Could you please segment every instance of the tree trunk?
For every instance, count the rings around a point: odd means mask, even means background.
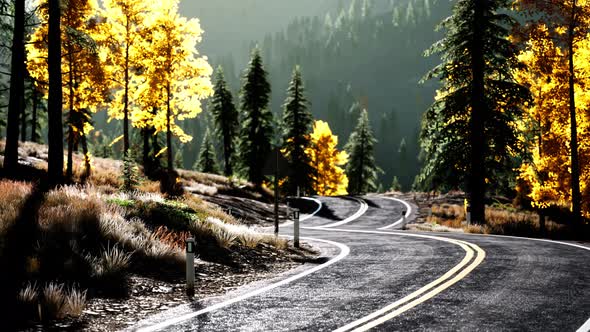
[[[150,132],[148,128],[144,128],[143,130],[142,128],[143,144],[143,162],[144,172],[146,172],[146,176],[150,167],[150,156],[149,158],[150,150],[150,142],[149,140]]]
[[[569,105],[571,126],[571,167],[572,189],[571,187],[573,221],[575,225],[581,225],[581,200],[580,181],[577,132],[576,106],[575,99],[575,82],[574,59],[574,33],[576,17],[576,1],[574,1],[572,5],[571,22],[569,28],[568,52],[569,68],[569,97],[570,101]]]
[[[84,174],[82,178],[83,182],[85,182],[87,178],[91,177],[91,170],[90,157],[89,155],[86,135],[82,135],[80,139],[81,139],[81,143],[83,151],[85,164],[85,170]]]
[[[6,131],[7,135],[4,156],[4,168],[8,176],[15,176],[18,163],[19,115],[23,108],[22,96],[24,93],[24,64],[25,58],[24,41],[25,19],[25,1],[14,1],[14,23],[11,66],[10,91]]]
[[[232,137],[231,137],[225,133],[224,136],[224,157],[225,163],[224,172],[226,176],[231,176],[233,172],[231,162],[231,155],[230,157],[231,151],[231,143]]]
[[[169,172],[172,172],[174,167],[173,163],[172,144],[171,121],[170,97],[170,84],[168,84],[167,87],[167,106],[166,121],[166,125],[167,133],[166,131],[167,149],[167,159],[168,163],[167,167]]]
[[[37,117],[38,99],[37,92],[35,87],[33,83],[32,88],[32,108],[31,129],[31,142],[38,143],[37,136],[38,138],[37,129],[37,124],[38,120]]]
[[[49,84],[48,111],[48,139],[49,150],[48,157],[48,172],[49,180],[52,185],[57,185],[62,183],[63,179],[63,140],[62,117],[62,86],[61,57],[60,0],[49,0],[49,16],[48,39],[48,62]]]
[[[23,91],[22,99],[21,120],[21,126],[20,130],[21,142],[26,142],[26,138],[27,120],[26,107],[24,93],[24,89]]]
[[[125,53],[125,93],[123,103],[124,104],[123,109],[123,157],[127,157],[127,153],[129,149],[129,45],[126,46]]]
[[[485,151],[486,149],[485,138],[483,134],[485,126],[485,119],[487,112],[485,100],[484,75],[484,68],[485,66],[482,41],[480,37],[483,33],[484,5],[488,0],[475,0],[475,7],[473,27],[474,31],[471,43],[471,67],[473,78],[471,89],[471,99],[472,111],[470,119],[470,133],[471,157],[470,170],[468,186],[471,208],[471,219],[474,224],[485,224]]]
[[[73,153],[76,136],[74,129],[80,130],[83,128],[75,128],[75,126],[79,124],[74,113],[74,83],[73,60],[73,50],[69,49],[68,61],[69,63],[69,80],[68,84],[69,88],[69,116],[67,145],[68,145],[67,163],[66,170],[66,179],[71,180],[73,176]]]

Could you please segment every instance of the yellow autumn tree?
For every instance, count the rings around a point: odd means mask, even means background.
[[[108,111],[109,120],[123,120],[123,135],[118,138],[123,140],[123,152],[126,157],[129,147],[129,121],[134,100],[130,98],[138,87],[136,83],[138,82],[137,77],[145,70],[144,66],[146,54],[146,47],[149,43],[144,39],[149,32],[146,23],[146,18],[150,16],[152,3],[141,0],[102,0],[102,8],[100,12],[101,19],[98,25],[100,32],[98,40],[100,47],[100,58],[105,70],[106,82],[113,94],[110,100]],[[165,2],[169,0],[161,0]]]
[[[522,140],[530,145],[531,158],[522,165],[519,175],[526,185],[519,189],[528,192],[534,206],[541,209],[554,205],[572,208],[572,137],[571,106],[575,106],[575,114],[578,144],[580,189],[581,195],[581,211],[586,218],[590,216],[590,89],[590,33],[575,31],[574,41],[568,33],[568,26],[549,25],[538,22],[527,26],[527,38],[524,42],[525,47],[518,58],[527,66],[516,72],[515,76],[518,81],[529,88],[535,102],[526,110],[527,116],[519,123],[524,134]],[[574,86],[573,95],[570,95],[570,76]],[[579,1],[578,6],[590,6],[586,1]],[[572,63],[573,71],[569,70]],[[570,44],[571,48],[563,46]]]
[[[311,135],[312,146],[306,150],[306,154],[310,157],[311,165],[315,171],[313,178],[314,182],[313,186],[318,195],[328,196],[347,195],[348,179],[342,166],[346,164],[348,160],[348,154],[344,151],[338,151],[337,147],[338,141],[338,137],[333,135],[328,123],[320,120],[321,121],[315,121]]]
[[[97,44],[94,39],[99,33],[96,23],[96,17],[98,6],[96,0],[68,0],[62,7],[61,23],[62,43],[62,65],[63,99],[66,104],[64,108],[67,112],[66,121],[68,129],[67,134],[68,151],[67,160],[66,176],[71,179],[73,171],[73,153],[81,143],[85,158],[86,176],[90,176],[90,156],[88,149],[86,137],[93,128],[91,117],[105,99],[108,91],[104,83],[104,72],[99,60]],[[48,78],[48,11],[47,0],[42,0],[38,3],[40,24],[33,34],[27,46],[28,56],[27,66],[30,74],[47,98]]]
[[[196,48],[202,37],[203,32],[197,19],[186,19],[178,14],[178,0],[164,0],[154,5],[153,11],[146,22],[149,33],[149,42],[144,49],[143,74],[144,81],[138,85],[137,95],[142,95],[143,111],[133,112],[132,119],[137,126],[152,126],[157,132],[166,132],[168,171],[173,170],[172,136],[176,136],[184,143],[191,141],[192,137],[186,134],[178,124],[179,121],[195,118],[202,110],[201,105],[201,100],[213,95],[213,87],[210,78],[213,71],[206,58],[200,56]]]

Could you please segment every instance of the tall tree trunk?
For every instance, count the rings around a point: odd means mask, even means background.
[[[149,174],[150,164],[150,155],[149,157],[150,151],[150,140],[149,142],[150,131],[148,128],[144,128],[143,130],[142,128],[143,144],[143,163],[144,171],[146,172],[146,176],[148,172]]]
[[[571,126],[571,167],[572,189],[571,187],[572,203],[573,221],[575,225],[581,224],[581,201],[580,180],[578,150],[577,125],[575,95],[575,82],[574,59],[574,41],[576,14],[576,1],[574,0],[572,5],[571,22],[569,28],[568,53],[569,67],[569,97],[570,101],[569,105]]]
[[[124,108],[123,131],[124,150],[123,148],[124,153],[124,157],[126,157],[128,153],[129,147],[129,121],[128,112],[129,76],[129,45],[126,45],[125,64],[124,100]]]
[[[60,0],[49,0],[48,55],[49,88],[48,107],[48,122],[49,136],[48,171],[49,181],[54,185],[61,184],[63,180],[63,139],[62,116],[62,85],[61,62],[61,57]]]
[[[484,66],[485,66],[482,41],[480,37],[483,33],[484,8],[485,4],[488,0],[475,0],[475,6],[473,28],[473,38],[471,41],[471,67],[473,78],[471,89],[471,100],[472,110],[470,122],[471,163],[468,186],[471,208],[471,214],[472,222],[476,224],[485,224],[485,151],[486,149],[485,138],[483,134],[485,126],[484,122],[487,112],[485,100],[484,77]]]
[[[170,97],[170,84],[168,84],[167,87],[167,104],[166,123],[166,127],[167,131],[166,135],[167,145],[167,157],[168,163],[167,167],[169,172],[172,172],[174,167],[173,163],[172,144],[171,121]]]
[[[31,129],[31,142],[38,143],[37,136],[38,138],[37,129],[37,121],[38,123],[37,115],[38,101],[38,97],[36,89],[33,83],[32,85],[32,108]]]
[[[23,95],[21,96],[22,100],[21,119],[21,126],[20,130],[21,142],[26,142],[27,119],[26,105],[25,101],[24,90],[23,88]]]
[[[73,176],[73,156],[74,144],[76,139],[76,135],[74,129],[80,130],[82,128],[75,128],[76,125],[78,125],[77,117],[74,113],[74,83],[73,60],[73,50],[68,48],[69,76],[69,80],[68,84],[69,88],[69,116],[67,145],[68,145],[67,163],[66,170],[66,179],[71,180]]]
[[[24,81],[25,61],[24,39],[25,19],[25,0],[14,1],[14,23],[12,51],[10,87],[9,104],[7,117],[6,142],[4,156],[4,168],[8,176],[15,176],[18,163],[19,115],[23,108]]]
[[[83,152],[84,156],[85,166],[85,170],[84,174],[82,178],[83,182],[85,182],[87,178],[91,177],[91,168],[89,152],[88,150],[87,137],[87,136],[83,134],[80,138]]]
[[[224,162],[225,160],[224,174],[227,176],[231,176],[233,172],[231,162],[231,147],[232,141],[231,143],[232,138],[226,133],[224,133]]]

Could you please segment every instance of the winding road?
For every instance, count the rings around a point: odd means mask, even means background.
[[[423,233],[399,231],[405,221],[414,217],[414,208],[407,202],[382,196],[368,196],[359,198],[348,197],[311,199],[319,204],[313,214],[302,217],[302,237],[321,248],[325,260],[317,264],[309,264],[271,280],[241,288],[224,296],[169,310],[129,329],[133,331],[373,331],[590,331],[590,247],[578,244],[518,238],[448,233]],[[292,234],[292,225],[286,225],[280,233]]]

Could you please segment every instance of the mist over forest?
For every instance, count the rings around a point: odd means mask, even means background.
[[[243,1],[224,0],[211,2],[181,2],[181,11],[184,15],[198,17],[205,32],[200,51],[209,58],[214,66],[222,65],[234,96],[238,100],[241,76],[249,61],[251,49],[257,45],[261,48],[264,64],[269,73],[272,90],[271,104],[273,113],[280,116],[293,66],[301,65],[312,113],[318,119],[328,121],[343,147],[351,132],[361,109],[367,108],[378,143],[376,147],[377,164],[385,171],[380,177],[383,188],[388,188],[394,176],[399,178],[405,190],[410,188],[419,169],[419,153],[418,136],[422,113],[432,104],[436,83],[432,81],[420,84],[420,78],[440,60],[435,57],[425,58],[422,53],[442,36],[435,31],[435,26],[451,13],[451,2],[435,0],[327,0],[277,1],[255,0]],[[195,133],[195,143],[185,147],[185,160],[197,154],[207,120],[204,116],[187,131]],[[190,167],[192,160],[186,160],[185,165]]]

